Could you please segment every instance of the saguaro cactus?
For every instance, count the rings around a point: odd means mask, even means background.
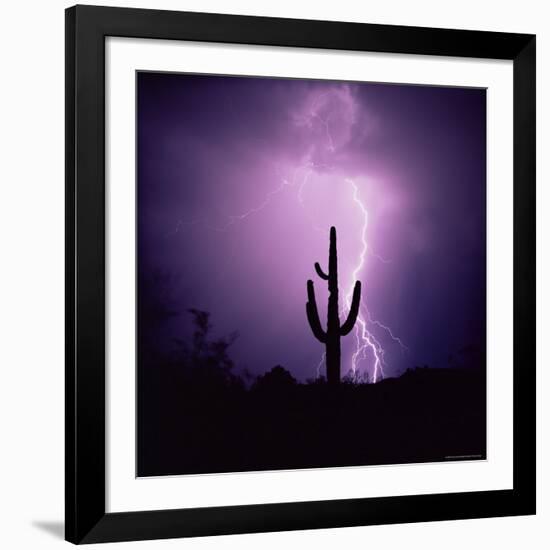
[[[321,279],[328,281],[329,298],[328,303],[327,326],[326,331],[322,329],[316,302],[313,280],[307,280],[307,288],[308,300],[306,304],[307,317],[314,336],[326,346],[326,370],[327,380],[330,385],[337,385],[340,381],[340,373],[341,351],[340,338],[350,333],[354,326],[358,315],[361,295],[361,281],[355,282],[351,307],[346,321],[340,326],[338,298],[338,291],[337,254],[336,231],[335,227],[330,228],[330,237],[328,275],[323,272],[319,263],[315,263],[315,270]]]

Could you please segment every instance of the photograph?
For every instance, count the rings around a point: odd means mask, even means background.
[[[483,541],[500,550],[549,550],[550,478],[542,473],[550,443],[550,377],[541,372],[550,359],[550,235],[550,143],[548,97],[550,93],[550,24],[545,3],[527,0],[520,4],[463,2],[455,6],[433,0],[391,0],[382,3],[221,0],[65,2],[7,3],[3,13],[2,136],[2,296],[2,471],[0,547],[12,550],[59,550],[72,545],[118,544],[117,549],[164,550],[334,550],[477,550]]]
[[[147,71],[136,71],[136,298],[137,440],[136,459],[137,477],[486,460],[487,456],[487,199],[486,88]]]

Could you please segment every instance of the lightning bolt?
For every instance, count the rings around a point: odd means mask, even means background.
[[[349,371],[352,381],[357,382],[361,380],[361,363],[371,361],[371,375],[369,380],[374,384],[385,377],[385,350],[381,343],[369,327],[376,327],[386,333],[389,338],[405,352],[409,349],[393,332],[390,327],[373,318],[366,304],[364,292],[362,302],[354,330],[355,344],[351,358]],[[263,199],[256,205],[241,213],[227,216],[227,220],[224,224],[216,226],[209,224],[207,219],[201,218],[189,221],[178,220],[174,229],[169,235],[177,234],[183,227],[201,224],[212,230],[225,232],[233,226],[266,209],[275,197],[289,189],[295,189],[297,200],[307,214],[304,202],[304,189],[310,182],[310,175],[320,169],[330,170],[334,168],[329,164],[312,162],[313,153],[311,148],[303,160],[295,169],[291,179],[282,178],[278,186],[267,192]],[[345,292],[345,304],[348,310],[351,306],[354,284],[360,277],[365,266],[367,254],[384,263],[389,263],[390,261],[373,252],[367,243],[368,210],[361,197],[357,183],[351,178],[342,179],[351,188],[351,201],[360,215],[361,225],[359,236],[360,248],[350,276],[350,283]],[[334,154],[337,148],[330,129],[331,114],[324,116],[320,113],[329,96],[328,92],[317,96],[306,116],[296,117],[300,124],[312,128],[316,119],[322,126],[326,139],[326,149]],[[317,377],[321,376],[322,368],[325,362],[325,353],[323,353],[316,368]],[[324,233],[325,231],[314,223],[313,219],[308,214],[312,229]]]
[[[207,218],[202,218],[186,221],[181,218],[177,220],[173,230],[168,233],[167,236],[173,236],[180,232],[182,228],[200,224],[213,231],[226,232],[232,226],[261,211],[268,207],[275,196],[280,194],[288,188],[298,188],[297,197],[299,202],[303,207],[303,190],[308,182],[308,180],[315,167],[313,163],[307,160],[294,170],[293,176],[290,180],[282,177],[280,184],[276,187],[268,192],[260,203],[241,213],[227,216],[227,221],[221,225],[212,225]],[[302,170],[303,174],[301,180],[298,175]]]
[[[395,336],[389,327],[373,319],[368,308],[364,305],[361,309],[357,319],[355,329],[356,347],[352,355],[351,364],[351,374],[353,379],[357,379],[359,372],[358,366],[361,359],[366,359],[367,353],[369,349],[374,359],[373,364],[373,383],[384,377],[384,370],[385,362],[384,357],[385,351],[377,338],[368,329],[368,323],[373,324],[387,332],[392,340],[400,345],[402,350],[408,349],[399,338]],[[356,280],[360,279],[360,274],[364,267],[366,258],[369,248],[367,242],[368,212],[359,194],[358,186],[352,179],[346,178],[345,182],[352,187],[352,199],[360,211],[362,219],[360,235],[360,241],[361,245],[356,266],[352,269],[350,284],[346,293],[345,298],[347,309],[351,307],[353,288]]]
[[[380,375],[383,376],[383,365],[384,351],[380,344],[372,334],[368,331],[366,321],[361,311],[357,318],[355,330],[356,344],[356,348],[352,355],[351,364],[352,377],[356,379],[358,371],[358,363],[361,357],[364,357],[367,349],[370,349],[374,357],[373,372],[373,382],[376,383]],[[350,179],[345,180],[352,188],[352,199],[359,209],[362,216],[362,223],[360,237],[361,247],[357,263],[351,274],[351,283],[345,296],[346,305],[349,310],[351,306],[353,286],[364,266],[368,248],[367,241],[368,211],[360,199],[356,183]]]

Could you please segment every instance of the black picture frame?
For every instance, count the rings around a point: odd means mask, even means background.
[[[66,489],[66,540],[75,543],[89,543],[383,524],[535,514],[535,450],[535,68],[535,35],[303,20],[88,6],[78,6],[66,10]],[[513,489],[503,490],[405,496],[114,513],[105,512],[105,404],[105,331],[106,327],[105,280],[105,38],[111,36],[244,44],[513,60],[514,261],[513,452]]]

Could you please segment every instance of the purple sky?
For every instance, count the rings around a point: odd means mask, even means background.
[[[237,365],[259,374],[280,363],[301,380],[315,376],[324,349],[312,334],[305,316],[306,279],[314,279],[320,313],[324,324],[327,304],[326,284],[314,274],[314,261],[327,267],[329,226],[337,227],[341,305],[354,284],[353,273],[363,282],[362,313],[368,340],[355,360],[358,368],[373,377],[377,355],[382,359],[385,376],[397,375],[414,365],[447,366],[449,355],[468,345],[485,345],[485,160],[485,91],[475,89],[153,73],[138,73],[138,261],[141,274],[159,270],[169,275],[172,283],[161,291],[167,294],[172,308],[183,312],[166,324],[160,347],[169,348],[172,337],[185,337],[189,330],[188,307],[210,311],[215,335],[224,336],[236,330],[240,333],[230,352]],[[343,339],[342,373],[348,372],[358,345],[354,332]]]

